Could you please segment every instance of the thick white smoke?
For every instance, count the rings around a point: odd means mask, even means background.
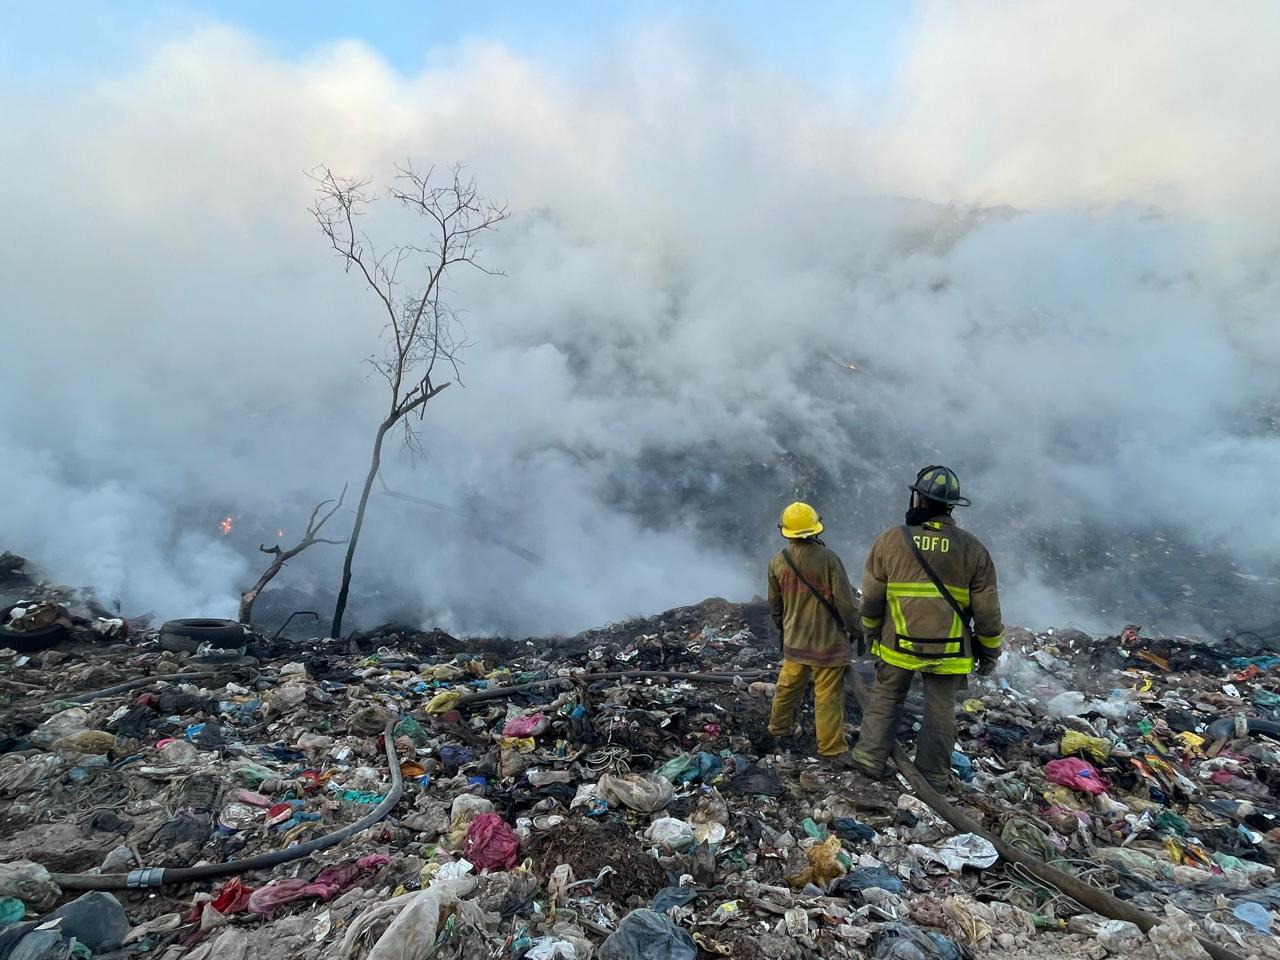
[[[1010,5],[990,16],[923,7],[900,76],[881,114],[655,29],[566,81],[496,46],[454,50],[442,66],[406,78],[354,43],[281,61],[232,30],[207,30],[160,46],[133,71],[71,89],[31,89],[0,81],[7,229],[0,235],[0,289],[4,290],[6,376],[0,378],[2,545],[28,555],[62,581],[96,584],[129,613],[226,614],[254,574],[256,543],[297,532],[311,503],[359,483],[383,386],[360,360],[377,350],[378,312],[328,252],[306,212],[311,190],[303,171],[321,163],[381,182],[404,159],[465,163],[516,215],[490,243],[486,260],[507,278],[458,274],[452,279],[475,346],[466,355],[465,390],[449,390],[433,403],[424,428],[430,459],[392,462],[386,481],[395,490],[447,504],[449,511],[376,496],[357,566],[355,617],[364,622],[393,612],[464,631],[565,631],[714,594],[745,598],[758,590],[777,510],[796,495],[814,497],[829,520],[830,540],[856,572],[871,535],[899,516],[916,465],[943,461],[956,467],[978,504],[966,519],[991,542],[1006,583],[1010,619],[1035,625],[1067,618],[1110,627],[1146,592],[1198,590],[1168,621],[1194,621],[1200,583],[1188,583],[1200,558],[1224,557],[1266,575],[1275,539],[1265,517],[1280,460],[1275,426],[1280,345],[1274,322],[1280,133],[1264,119],[1280,93],[1280,75],[1268,51],[1280,34],[1271,6]],[[339,548],[317,548],[294,563],[279,588],[313,601],[335,582]]]

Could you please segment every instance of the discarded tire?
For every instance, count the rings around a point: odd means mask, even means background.
[[[67,628],[58,622],[48,626],[25,630],[14,630],[0,625],[0,646],[15,650],[20,653],[30,653],[48,649],[59,644],[68,638]],[[9,605],[0,612],[0,623],[7,620],[15,605]]]
[[[245,627],[233,620],[192,618],[167,621],[161,626],[159,641],[163,649],[178,652],[194,652],[207,642],[213,649],[236,649],[244,645],[246,637]]]

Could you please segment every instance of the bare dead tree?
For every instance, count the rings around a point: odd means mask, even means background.
[[[284,550],[278,545],[270,546],[260,545],[260,551],[273,556],[272,561],[253,586],[241,595],[238,619],[240,623],[247,624],[251,622],[252,607],[260,593],[288,561],[316,543],[334,544],[338,545],[347,543],[347,539],[339,540],[321,538],[317,534],[342,506],[348,486],[344,485],[342,492],[336,503],[331,499],[317,504],[312,510],[303,538],[293,547]],[[330,504],[335,505],[321,516],[320,511]]]
[[[404,442],[413,455],[423,453],[415,422],[421,423],[427,404],[455,381],[460,383],[458,355],[468,344],[458,313],[445,300],[444,278],[452,268],[462,264],[495,275],[477,262],[479,237],[509,217],[507,208],[481,196],[473,178],[465,177],[459,165],[437,180],[433,167],[422,174],[409,165],[399,167],[386,196],[425,221],[425,237],[419,242],[378,247],[356,224],[375,199],[368,180],[339,177],[323,166],[310,174],[317,185],[317,201],[310,211],[348,273],[354,271],[374,296],[379,313],[384,315],[384,355],[369,361],[388,383],[387,411],[375,430],[370,463],[349,539],[330,635],[340,637],[354,560],[372,486],[380,468],[384,439],[400,424]]]

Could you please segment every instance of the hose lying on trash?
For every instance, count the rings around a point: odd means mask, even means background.
[[[1236,718],[1228,717],[1213,722],[1206,727],[1207,740],[1212,741],[1234,738],[1236,734]],[[1242,718],[1245,722],[1247,733],[1280,736],[1280,723],[1260,718]]]
[[[186,868],[140,868],[125,874],[51,874],[51,879],[64,890],[115,890],[154,887],[207,880],[270,868],[305,857],[317,851],[326,849],[385,819],[401,797],[403,787],[399,760],[394,748],[393,735],[394,723],[389,723],[384,732],[384,744],[392,778],[392,788],[386,798],[365,817],[334,832],[298,845],[237,861]],[[747,680],[766,675],[766,670],[740,674],[684,673],[672,671],[620,671],[616,672],[582,675],[578,678],[588,680],[657,677],[731,683],[736,679]],[[509,687],[496,688],[464,696],[459,705],[504,697],[516,692],[553,684],[572,684],[575,678],[558,677]],[[146,678],[103,690],[78,695],[78,699],[85,700],[120,692],[153,682],[158,678]],[[170,675],[162,679],[195,679],[213,676],[211,672]]]
[[[140,868],[125,874],[50,874],[51,880],[64,890],[116,890],[154,887],[207,880],[266,869],[306,857],[313,853],[333,846],[386,818],[401,797],[403,786],[399,760],[394,747],[394,721],[388,723],[383,734],[385,752],[390,768],[392,782],[390,792],[369,814],[342,828],[304,843],[241,860],[184,868]]]
[[[1131,922],[1145,932],[1159,924],[1161,919],[1051,866],[1042,860],[1006,843],[998,836],[987,831],[982,823],[960,810],[931,786],[911,761],[900,742],[894,741],[893,756],[899,771],[915,791],[918,797],[931,807],[940,817],[960,832],[978,834],[992,844],[1001,858],[1024,867],[1037,878],[1093,912],[1115,919]],[[1245,960],[1242,956],[1215,943],[1202,936],[1196,936],[1199,942],[1214,960]],[[864,705],[868,694],[867,686],[854,671],[849,670],[854,694],[860,706]]]
[[[552,685],[570,685],[580,682],[591,683],[600,680],[610,680],[640,678],[662,678],[709,682],[732,683],[737,680],[752,681],[775,675],[773,670],[760,670],[735,673],[710,673],[667,671],[634,670],[597,673],[579,673],[565,677],[556,677],[510,686],[493,688],[462,696],[455,704],[456,708],[493,699],[504,698],[513,694]]]

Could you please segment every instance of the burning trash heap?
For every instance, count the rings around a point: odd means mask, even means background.
[[[640,960],[695,957],[944,960],[982,956],[1196,958],[1280,956],[1272,928],[1280,898],[1276,786],[1280,779],[1280,657],[1174,639],[1010,631],[1004,674],[974,681],[963,704],[951,804],[979,828],[960,832],[894,775],[879,784],[816,762],[810,731],[788,752],[765,732],[778,655],[764,606],[711,601],[561,640],[471,640],[388,626],[341,641],[268,639],[250,632],[216,644],[173,644],[173,633],[72,615],[56,597],[32,630],[61,624],[59,636],[24,645],[21,634],[41,598],[6,611],[0,663],[0,960],[83,957],[249,960],[273,958],[471,958]],[[997,849],[1017,850],[1159,922],[1147,932],[1059,889]],[[899,735],[910,742],[915,716],[906,713]]]

